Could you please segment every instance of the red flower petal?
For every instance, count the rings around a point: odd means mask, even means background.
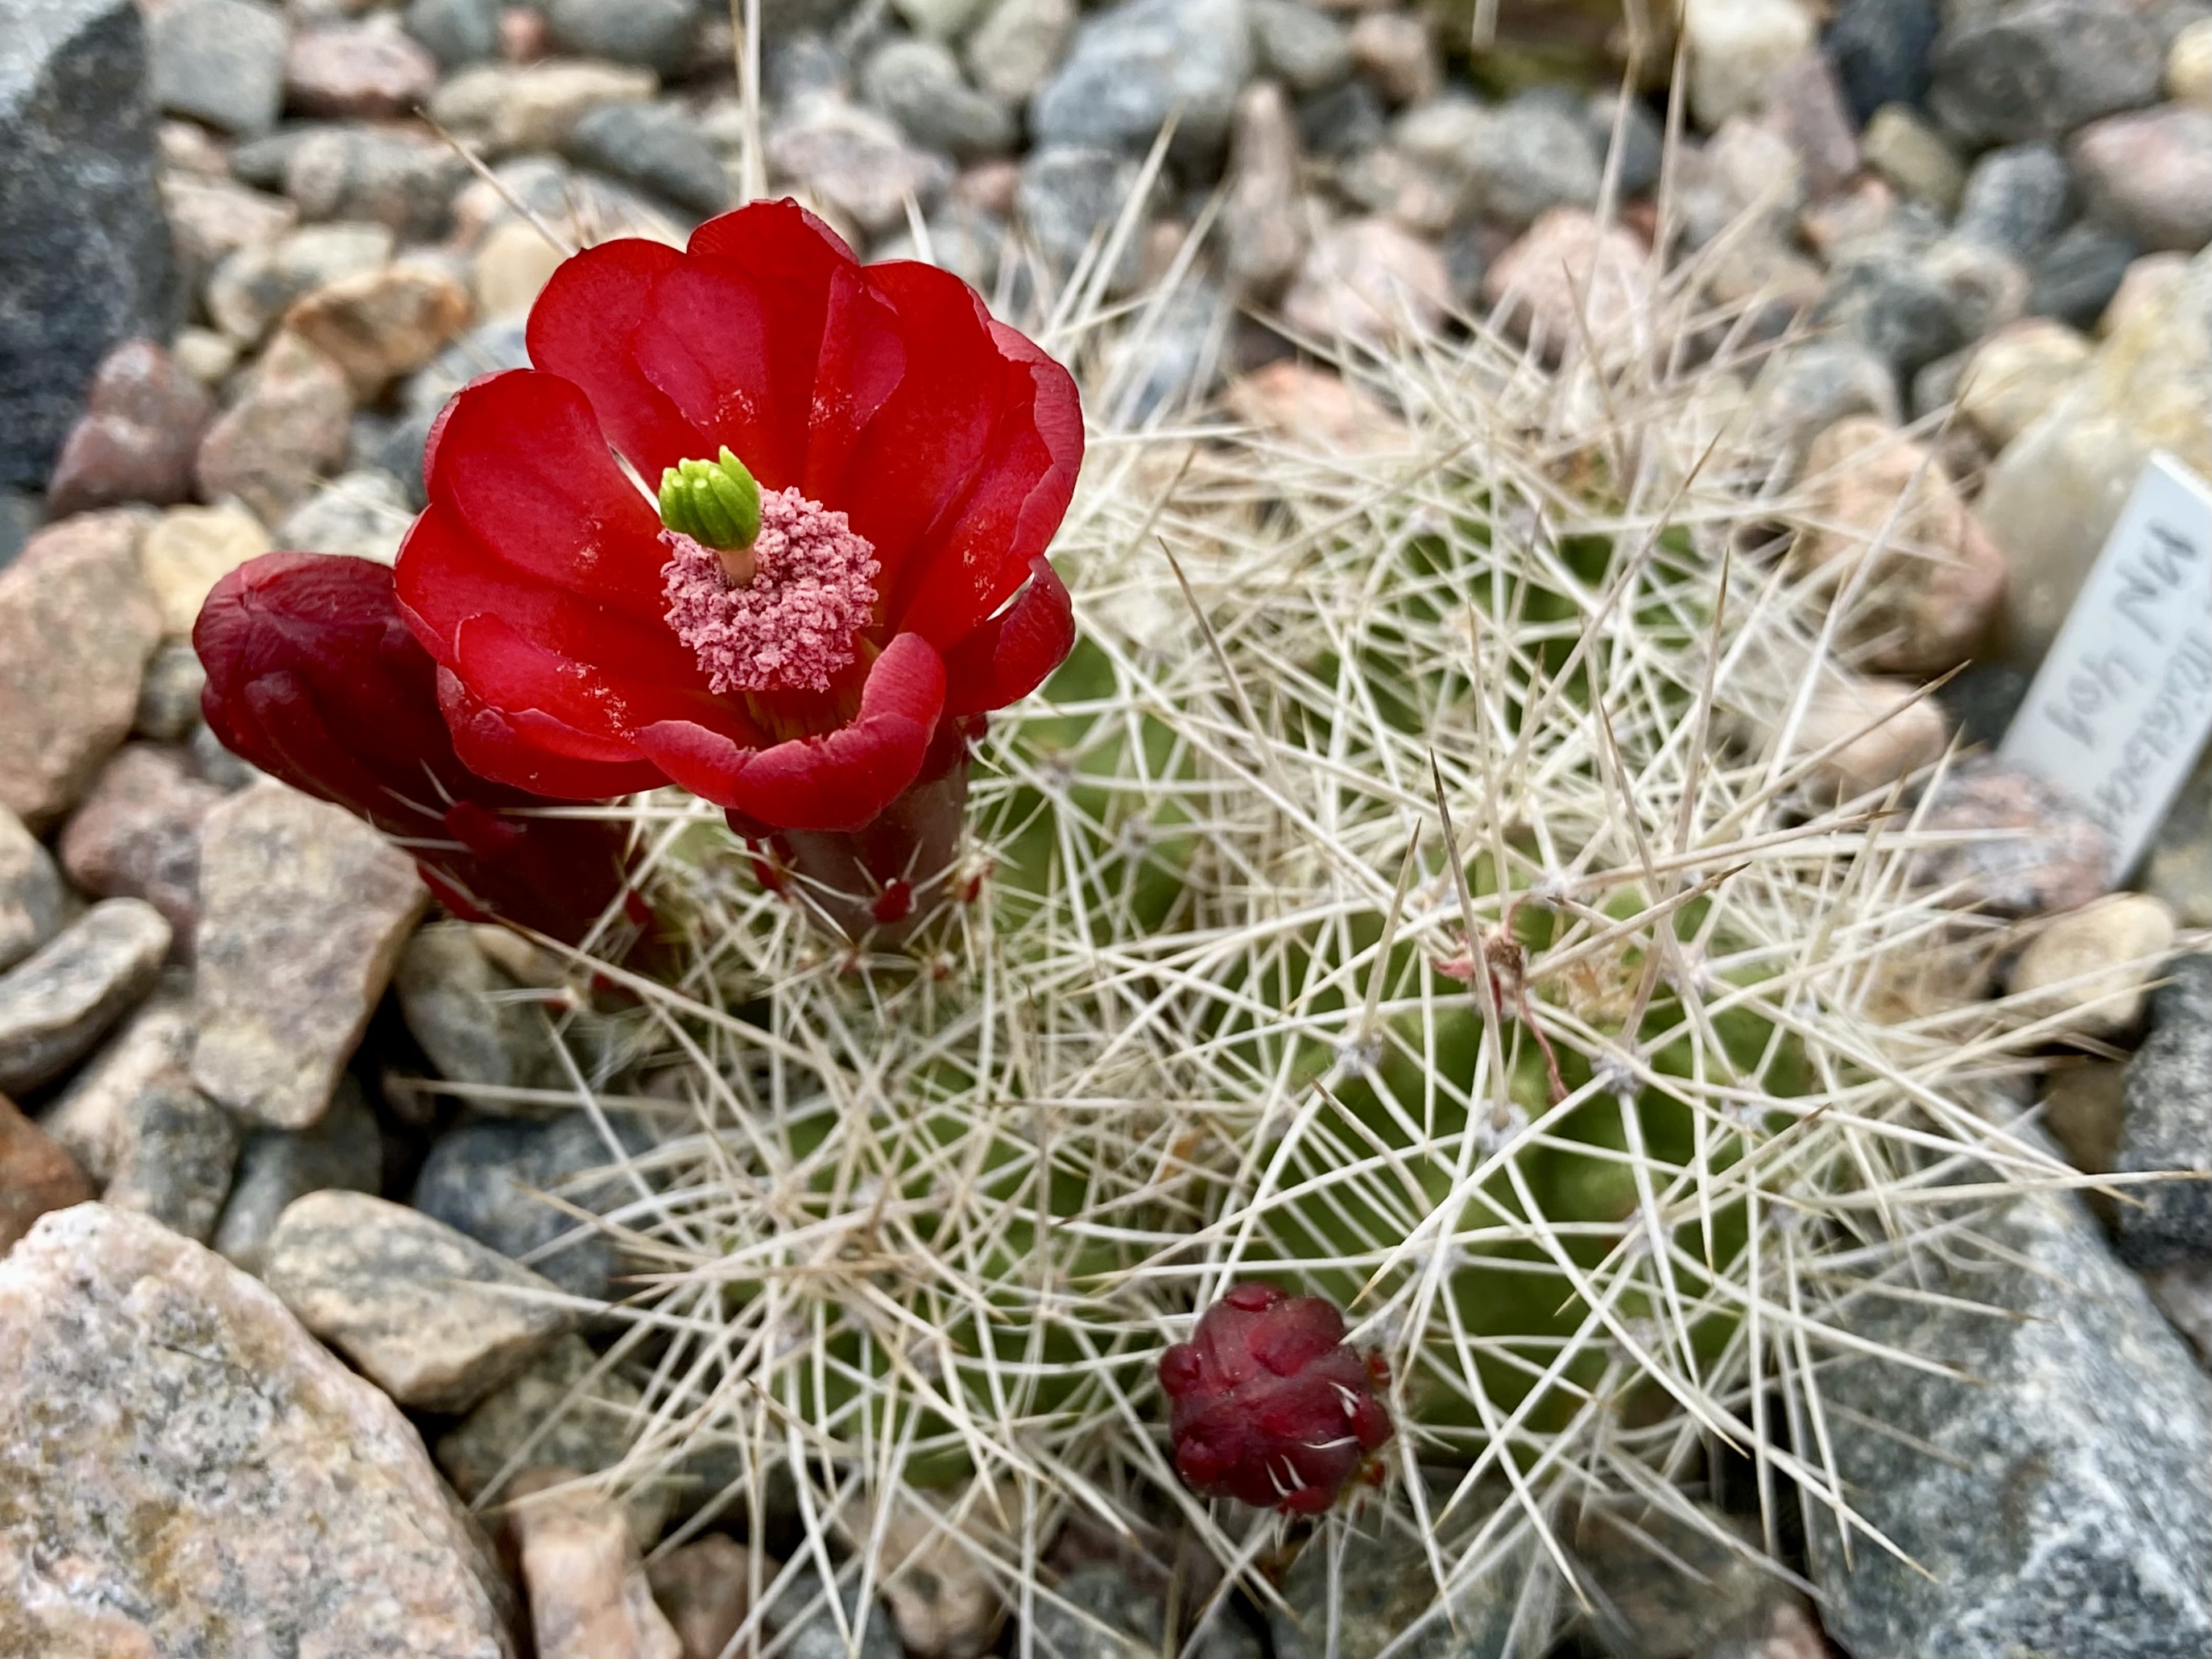
[[[1041,555],[1031,561],[1031,581],[1003,612],[966,636],[945,654],[948,684],[947,714],[967,715],[1003,708],[1034,691],[1068,656],[1076,639],[1069,592],[1048,562]]]
[[[526,331],[529,355],[536,367],[572,381],[584,390],[607,435],[648,481],[656,484],[661,471],[685,458],[711,455],[701,434],[647,376],[631,349],[631,336],[643,319],[654,283],[684,260],[682,251],[647,240],[625,238],[588,249],[559,265],[532,308]]]
[[[765,749],[747,749],[696,724],[672,720],[638,732],[638,748],[678,783],[711,801],[763,824],[787,830],[845,831],[863,828],[918,777],[945,704],[945,667],[934,649],[917,635],[902,635],[894,639],[872,666],[854,721],[827,736],[794,739]]]
[[[452,671],[437,670],[437,696],[458,757],[469,769],[481,777],[544,796],[570,800],[592,800],[659,787],[666,781],[658,769],[643,760],[612,763],[581,758],[560,751],[563,738],[580,747],[586,741],[580,734],[567,731],[545,716],[511,715],[491,708],[472,696]]]

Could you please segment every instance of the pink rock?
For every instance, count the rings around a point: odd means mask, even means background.
[[[324,354],[289,331],[281,331],[252,372],[242,396],[211,426],[199,448],[195,470],[199,491],[209,501],[235,495],[265,523],[272,523],[311,491],[317,477],[344,458],[353,402],[345,370]]]
[[[1951,890],[1957,903],[2011,916],[2073,911],[2106,891],[2105,872],[2111,849],[2107,835],[2070,796],[2050,783],[1989,758],[1968,758],[1950,769],[1936,786],[1913,825],[1915,832],[1956,836],[1952,844],[1933,848],[1915,860],[1915,880],[1930,888]]]
[[[164,349],[149,339],[133,339],[113,349],[101,362],[91,387],[86,412],[66,437],[48,486],[48,514],[56,518],[133,501],[164,505],[184,500],[190,488],[191,459],[215,410],[204,387],[178,367]]]
[[[1484,281],[1484,297],[1492,305],[1495,321],[1553,358],[1582,348],[1585,326],[1591,342],[1602,351],[1630,331],[1651,300],[1653,278],[1649,251],[1641,238],[1620,226],[1604,227],[1585,209],[1559,206],[1543,215],[1493,263]]]
[[[179,945],[187,948],[197,924],[200,825],[207,812],[224,798],[223,791],[190,775],[182,751],[149,744],[126,745],[105,767],[59,837],[60,863],[77,887],[101,897],[137,896],[152,904],[173,923]]]
[[[407,35],[373,25],[343,24],[301,31],[291,38],[285,61],[287,106],[300,113],[330,118],[374,118],[401,113],[424,101],[437,83],[438,66],[433,56]]]
[[[2073,171],[2090,216],[2127,231],[2148,248],[2191,253],[2212,240],[2212,111],[2179,104],[2110,117],[2090,124],[2075,135],[2069,148]]]
[[[1379,216],[1335,225],[1316,240],[1285,300],[1283,311],[1294,329],[1323,342],[1343,337],[1376,344],[1437,330],[1452,301],[1449,270],[1439,250]]]
[[[542,11],[526,6],[509,6],[501,11],[497,21],[501,58],[511,64],[529,64],[544,58],[551,49],[550,24]]]

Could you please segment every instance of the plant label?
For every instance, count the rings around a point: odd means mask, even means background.
[[[2106,877],[2116,885],[2143,854],[2212,732],[2212,490],[2162,452],[2149,461],[1999,749],[2002,761],[2068,789],[2110,835],[2114,850]]]

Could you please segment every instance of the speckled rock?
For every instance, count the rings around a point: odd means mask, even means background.
[[[0,806],[0,971],[12,967],[46,942],[60,929],[64,914],[64,893],[52,858],[14,811]]]
[[[969,73],[979,88],[1013,104],[1027,100],[1039,89],[1056,66],[1077,24],[1079,0],[994,0],[967,41],[963,55]]]
[[[1699,1659],[1770,1659],[1756,1645],[1773,1634],[1809,1626],[1809,1602],[1762,1565],[1757,1525],[1698,1504],[1690,1516],[1627,1500],[1586,1510],[1565,1547],[1582,1574],[1592,1605],[1586,1621],[1607,1653],[1643,1659],[1695,1655]],[[1820,1649],[1814,1647],[1808,1659],[1820,1659]]]
[[[933,205],[951,179],[951,167],[945,158],[908,144],[894,122],[876,112],[829,98],[809,99],[769,131],[765,146],[771,172],[810,191],[825,206],[871,234],[881,234],[905,222],[905,204],[909,196],[927,208]]]
[[[144,520],[126,512],[82,515],[37,532],[0,574],[0,804],[38,832],[74,805],[131,728],[145,663],[161,634],[159,613],[143,589],[137,555]]]
[[[1304,1549],[1285,1575],[1281,1584],[1285,1607],[1269,1608],[1267,1617],[1277,1659],[1375,1659],[1387,1647],[1407,1659],[1506,1659],[1517,1606],[1531,1563],[1527,1551],[1511,1552],[1492,1571],[1468,1576],[1447,1608],[1437,1601],[1436,1582],[1418,1540],[1408,1534],[1383,1538],[1370,1527],[1349,1529],[1340,1559],[1333,1548]],[[1332,1619],[1330,1600],[1339,1603]]]
[[[274,126],[283,100],[287,27],[281,11],[252,0],[179,0],[155,13],[151,24],[152,85],[156,100],[165,113],[190,117],[228,132],[251,137]]]
[[[2091,342],[2066,325],[2050,319],[2032,317],[2007,325],[1975,348],[1964,367],[1958,398],[1960,415],[1997,450],[2012,441],[2057,403],[2086,368],[2093,349]]]
[[[103,358],[88,392],[86,411],[64,440],[47,489],[46,510],[52,519],[132,501],[164,505],[183,500],[190,488],[191,459],[215,408],[204,386],[179,368],[161,345],[140,337],[125,342]]]
[[[568,138],[567,155],[578,164],[623,180],[697,216],[712,216],[731,205],[732,188],[728,174],[685,109],[669,104],[612,104],[589,112],[579,118]]]
[[[104,1202],[113,1208],[146,1214],[181,1236],[205,1243],[210,1238],[230,1189],[240,1141],[230,1116],[192,1086],[179,1069],[159,1075],[132,1100],[124,1115],[119,1156],[101,1194]]]
[[[1092,147],[1038,147],[1024,160],[1016,196],[1016,216],[1045,265],[1064,275],[1073,270],[1097,235],[1109,234],[1140,180],[1138,163],[1111,151]],[[1131,237],[1109,273],[1108,291],[1112,294],[1126,293],[1136,287],[1143,276],[1141,235]]]
[[[2197,1659],[2212,1642],[2212,1585],[2202,1566],[2212,1555],[2212,1386],[2133,1277],[2113,1262],[2097,1228],[2068,1194],[2033,1194],[1976,1230],[1996,1247],[1984,1259],[1965,1236],[1918,1258],[1917,1287],[1996,1307],[1996,1317],[1902,1297],[1866,1297],[1850,1322],[1856,1335],[1957,1368],[1955,1378],[1867,1358],[1848,1359],[1824,1376],[1835,1466],[1859,1512],[1917,1565],[1910,1565],[1860,1538],[1846,1567],[1832,1528],[1808,1528],[1814,1579],[1829,1600],[1829,1629],[1856,1659],[2002,1659],[2037,1652],[2082,1659]]]
[[[412,522],[414,509],[402,483],[391,473],[380,468],[362,468],[339,474],[290,511],[276,527],[274,542],[283,548],[368,558],[391,566]]]
[[[684,68],[693,54],[703,9],[698,0],[550,0],[544,11],[554,44],[566,55],[642,67],[669,75]]]
[[[103,898],[137,897],[153,904],[187,942],[198,919],[198,836],[201,822],[223,792],[191,775],[180,751],[147,744],[128,744],[109,762],[63,832],[58,848],[63,867],[78,888]]]
[[[1968,174],[1954,228],[1959,234],[1991,243],[2021,258],[2029,258],[2040,250],[2063,223],[2069,203],[2069,179],[2064,158],[2052,143],[2037,141],[1990,149],[1977,159]]]
[[[0,1256],[3,1256],[41,1215],[91,1200],[96,1195],[94,1187],[70,1154],[4,1097],[0,1095]]]
[[[1601,226],[1593,215],[1578,208],[1561,207],[1545,215],[1493,262],[1483,281],[1482,295],[1493,308],[1493,319],[1552,357],[1581,351],[1587,337],[1603,343],[1634,338],[1635,319],[1650,303],[1654,277],[1648,248],[1632,232],[1619,226]]]
[[[285,315],[283,327],[325,355],[344,372],[356,401],[373,403],[394,380],[427,364],[471,319],[472,306],[468,290],[449,273],[428,264],[403,261],[326,284],[298,301]]]
[[[307,1328],[343,1354],[401,1405],[443,1413],[464,1412],[526,1366],[545,1345],[573,1327],[574,1316],[549,1299],[558,1293],[545,1279],[428,1216],[365,1194],[329,1190],[305,1194],[285,1209],[265,1245],[264,1279]]]
[[[1097,145],[1139,155],[1151,145],[1172,111],[1178,118],[1174,148],[1179,155],[1195,161],[1217,155],[1228,133],[1237,94],[1254,70],[1254,52],[1243,0],[1127,0],[1109,10],[1093,12],[1079,25],[1066,61],[1036,94],[1029,110],[1030,131],[1038,144]]]
[[[301,1131],[257,1130],[244,1140],[226,1200],[210,1241],[218,1251],[240,1268],[259,1274],[265,1266],[266,1244],[283,1212],[298,1197],[319,1190],[376,1192],[383,1175],[383,1144],[376,1120],[357,1082],[349,1075],[341,1079],[330,1109],[313,1126]]]
[[[650,70],[574,61],[514,64],[483,64],[466,69],[443,82],[429,104],[433,118],[495,157],[528,151],[558,151],[584,113],[608,104],[649,101],[658,88],[657,78]]]
[[[205,302],[210,319],[238,346],[251,349],[264,340],[280,317],[298,300],[322,287],[382,268],[392,256],[396,240],[391,228],[380,223],[348,221],[315,225],[243,244],[216,265],[206,286]]]
[[[1079,1565],[1036,1596],[1031,1620],[1038,1651],[1058,1659],[1129,1659],[1132,1655],[1158,1651],[1167,1638],[1167,1613],[1163,1597],[1121,1561],[1110,1559]],[[1258,1635],[1232,1609],[1224,1608],[1197,1632],[1194,1659],[1259,1659]]]
[[[1342,338],[1370,343],[1408,340],[1438,329],[1451,302],[1450,275],[1440,252],[1431,243],[1413,236],[1388,219],[1374,216],[1344,222],[1317,235],[1283,301],[1284,315],[1297,331],[1322,342]]]
[[[291,333],[280,333],[249,375],[244,392],[209,431],[198,456],[196,470],[200,492],[212,500],[234,495],[265,522],[273,522],[312,491],[317,477],[344,458],[353,402],[345,372],[322,352]]]
[[[168,1075],[181,1073],[190,1054],[194,1030],[189,1004],[189,984],[185,975],[173,973],[79,1073],[42,1119],[42,1126],[75,1159],[96,1184],[105,1184],[121,1166],[128,1152],[134,1102]]]
[[[1222,252],[1228,280],[1237,293],[1265,301],[1277,295],[1295,274],[1306,251],[1309,232],[1300,199],[1298,136],[1291,107],[1280,88],[1268,82],[1248,87],[1238,102],[1227,174],[1229,189],[1221,216]]]
[[[236,506],[173,507],[149,526],[139,546],[139,563],[149,592],[161,612],[163,636],[173,641],[188,640],[198,614],[215,583],[228,572],[270,549],[268,534],[256,518]]]
[[[465,161],[441,140],[404,129],[363,123],[313,126],[301,132],[287,150],[282,179],[283,188],[307,221],[365,221],[385,224],[404,238],[428,240],[446,229],[455,194],[471,175]]]
[[[417,929],[401,954],[392,981],[407,1026],[442,1079],[500,1088],[544,1088],[564,1078],[543,1012],[518,994],[523,986],[485,947],[488,935],[500,931],[447,921]],[[495,1097],[483,1103],[488,1110],[502,1109]]]
[[[562,1472],[544,1471],[517,1483],[519,1504],[507,1514],[506,1525],[515,1540],[538,1659],[683,1659],[681,1642],[653,1598],[625,1515],[617,1505],[593,1492],[563,1482]]]
[[[197,944],[201,1025],[191,1066],[194,1081],[248,1121],[280,1128],[303,1128],[321,1115],[428,895],[409,859],[354,816],[272,781],[256,785],[216,806],[204,823],[201,872],[202,918]]]
[[[2148,104],[2157,96],[2162,64],[2158,33],[2140,9],[2124,0],[2022,0],[2010,6],[1963,8],[1953,14],[1930,58],[1934,78],[1928,103],[1941,120],[1972,143],[2059,137],[2094,118]]]
[[[633,1180],[619,1174],[594,1176],[618,1157],[589,1116],[573,1109],[545,1121],[487,1121],[466,1123],[439,1138],[422,1167],[411,1199],[415,1207],[506,1255],[523,1261],[573,1295],[602,1300],[610,1295],[616,1260],[611,1243],[541,1194],[593,1211],[606,1211],[639,1195]],[[617,1115],[608,1122],[632,1153],[650,1143],[627,1119]]]
[[[2113,1167],[2123,1171],[2190,1171],[2212,1176],[2212,957],[2200,955],[2175,963],[2154,1001],[2151,1032],[2128,1066],[2124,1126]],[[2212,1263],[2212,1179],[2166,1182],[2132,1189],[2133,1204],[2120,1208],[2118,1243],[2123,1259],[2141,1268]]]
[[[391,1402],[313,1342],[270,1292],[211,1254],[144,1218],[88,1204],[45,1218],[0,1264],[0,1568],[10,1651],[49,1656],[300,1653],[370,1659],[513,1659],[510,1596],[488,1552],[430,1466],[416,1432]]]
[[[1018,125],[1006,106],[967,84],[957,58],[948,46],[927,40],[893,39],[872,52],[862,69],[860,86],[867,102],[890,116],[915,143],[966,160],[1002,154],[1014,146]]]
[[[1817,25],[1811,9],[1795,0],[1686,0],[1682,20],[1688,55],[1688,87],[1692,110],[1699,125],[1711,131],[1731,116],[1753,113],[1759,108],[1776,75],[1814,46]]]
[[[15,1095],[55,1080],[95,1046],[101,1036],[151,988],[171,943],[172,929],[158,911],[138,899],[121,898],[96,903],[34,953],[0,977],[0,1093]]]
[[[1958,903],[2012,916],[2075,910],[2103,893],[2111,843],[2104,830],[2069,796],[2033,775],[2018,771],[1985,757],[1971,757],[1948,769],[1916,821],[1917,828],[1944,841],[1916,860],[1917,878],[1929,887],[1950,890]]]

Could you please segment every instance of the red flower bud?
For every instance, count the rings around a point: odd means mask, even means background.
[[[573,944],[583,939],[606,906],[623,894],[625,833],[612,823],[518,817],[517,811],[559,803],[480,778],[460,762],[440,704],[437,666],[400,618],[391,570],[365,559],[278,551],[252,560],[217,582],[194,626],[193,642],[208,675],[202,708],[211,730],[234,753],[300,790],[356,812],[414,856],[425,879],[451,910],[471,920],[495,914]]]
[[[1343,1318],[1331,1302],[1318,1297],[1290,1297],[1267,1283],[1240,1283],[1200,1316],[1191,1340],[1170,1347],[1159,1364],[1161,1386],[1172,1402],[1171,1432],[1178,1474],[1194,1492],[1304,1516],[1325,1512],[1394,1431],[1388,1413],[1375,1391],[1388,1370],[1379,1355],[1363,1356],[1345,1344]]]

